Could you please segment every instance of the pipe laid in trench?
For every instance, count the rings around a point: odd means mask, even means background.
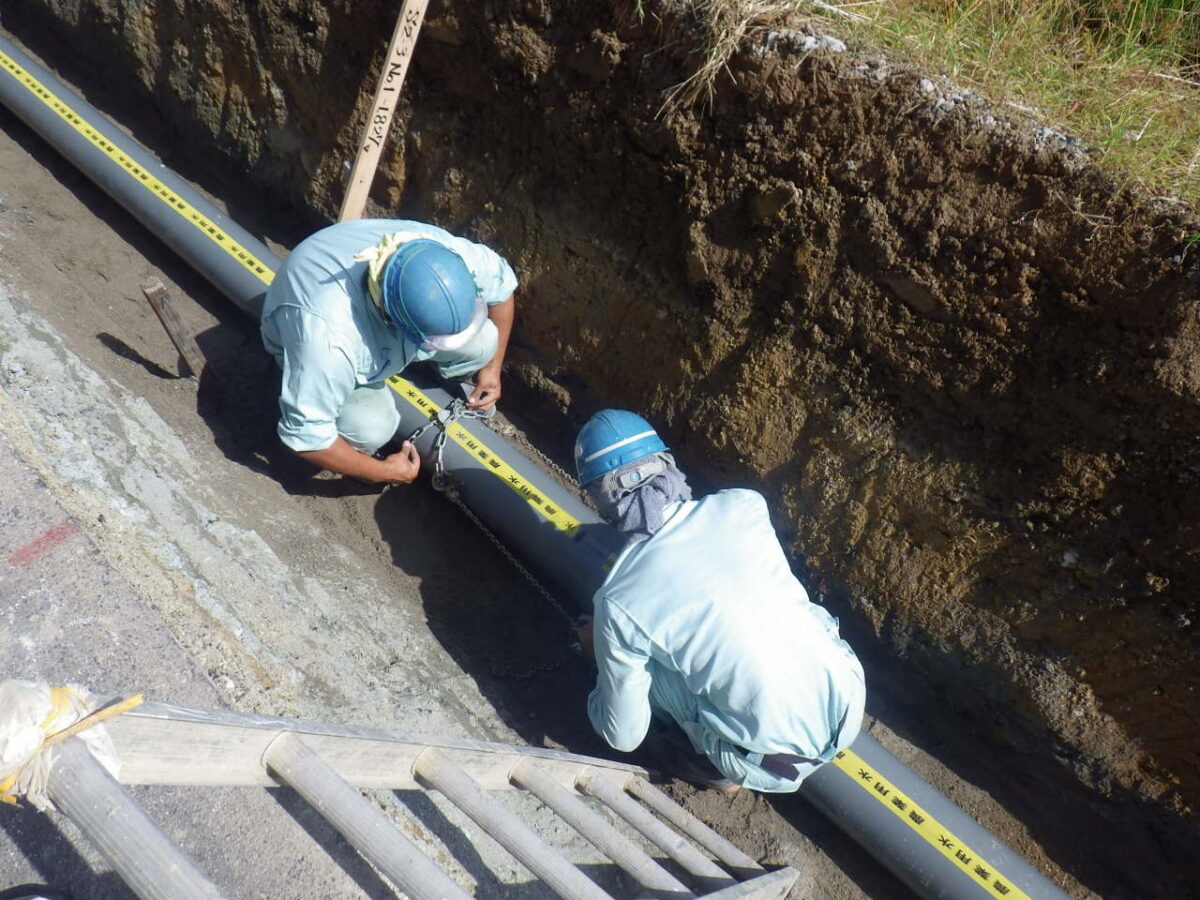
[[[152,155],[5,38],[0,35],[0,101],[252,318],[259,319],[265,292],[282,262],[267,246],[238,225]],[[540,567],[567,593],[586,604],[603,577],[604,564],[620,544],[609,528],[571,491],[548,478],[506,439],[474,421],[465,419],[446,442],[444,461],[460,487],[464,502],[523,557],[539,559]],[[401,433],[409,433],[449,404],[450,398],[433,382],[410,377],[392,380],[403,416]],[[436,433],[431,428],[416,444],[426,459]]]
[[[208,279],[246,313],[258,319],[264,293],[281,261],[263,244],[243,230],[4,37],[0,35],[0,101]],[[915,774],[865,732],[848,750],[805,780],[800,792],[919,895],[932,898],[1058,898],[1067,896],[1050,881]],[[475,419],[451,423],[443,460],[469,508],[519,554],[552,579],[581,608],[587,607],[617,542],[614,532],[572,494],[549,477],[511,443]],[[401,430],[412,430],[445,410],[452,398],[438,386],[400,379],[391,381],[402,416]],[[427,460],[434,435],[432,428],[417,445]]]

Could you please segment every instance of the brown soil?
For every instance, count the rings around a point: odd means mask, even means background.
[[[709,486],[754,485],[768,493],[789,546],[867,658],[875,714],[904,723],[909,736],[1020,818],[1050,857],[1087,888],[1107,896],[1190,895],[1198,875],[1192,809],[1200,799],[1197,595],[1200,577],[1200,248],[1195,213],[1117,189],[1068,138],[867,52],[805,52],[797,30],[749,36],[715,86],[711,105],[661,117],[664,92],[695,70],[696,24],[667,5],[601,0],[447,0],[431,8],[375,195],[380,211],[432,220],[500,248],[523,277],[510,398],[548,423],[538,443],[563,457],[574,426],[601,405],[632,406],[662,425],[682,459]],[[352,153],[395,8],[381,0],[210,0],[184,5],[111,0],[6,0],[2,25],[88,86],[180,171],[230,198],[233,217],[286,243],[327,220],[340,198],[339,172]]]

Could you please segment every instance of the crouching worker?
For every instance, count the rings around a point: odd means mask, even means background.
[[[626,543],[594,599],[594,619],[579,634],[585,652],[594,656],[599,672],[587,706],[592,726],[616,749],[628,752],[643,744],[666,774],[722,790],[795,791],[803,779],[852,742],[861,727],[865,694],[863,669],[850,647],[839,638],[837,623],[822,607],[813,604],[790,569],[761,495],[751,490],[723,490],[696,501],[661,438],[644,419],[630,412],[608,409],[595,415],[581,430],[574,451],[579,478],[605,519],[618,528]]]
[[[482,410],[493,408],[501,393],[500,373],[514,317],[516,278],[508,262],[491,250],[430,225],[400,220],[360,220],[328,226],[300,243],[281,267],[266,295],[261,325],[263,342],[283,370],[278,433],[284,445],[319,467],[376,483],[408,483],[416,477],[420,463],[415,448],[406,441],[398,451],[379,460],[373,455],[395,435],[400,418],[386,380],[417,360],[434,360],[444,378],[459,379],[475,374],[475,386],[467,405]]]

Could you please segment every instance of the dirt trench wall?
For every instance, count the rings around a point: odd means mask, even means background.
[[[1200,225],[1117,192],[1061,137],[866,55],[808,52],[798,32],[755,37],[732,58],[709,107],[662,118],[663,92],[693,71],[694,23],[653,3],[447,0],[432,5],[374,197],[385,211],[430,219],[498,247],[523,277],[512,375],[574,424],[603,404],[634,407],[662,425],[680,454],[709,485],[757,485],[770,496],[784,538],[859,637],[882,695],[900,668],[1022,778],[1008,788],[1027,804],[1086,790],[1185,818],[1200,794],[1196,738],[1200,544]],[[193,167],[239,170],[261,195],[293,203],[314,223],[333,214],[397,5],[383,0],[194,0],[7,0],[0,24],[124,103]]]

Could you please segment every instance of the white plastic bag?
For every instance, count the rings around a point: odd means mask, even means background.
[[[54,809],[46,793],[50,769],[53,764],[54,748],[42,750],[46,739],[78,722],[94,709],[84,688],[72,686],[52,689],[48,684],[17,680],[0,681],[0,798],[9,803],[22,796],[41,811]],[[119,770],[117,755],[110,739],[101,725],[81,731],[78,738],[86,743],[93,755],[116,777]]]

